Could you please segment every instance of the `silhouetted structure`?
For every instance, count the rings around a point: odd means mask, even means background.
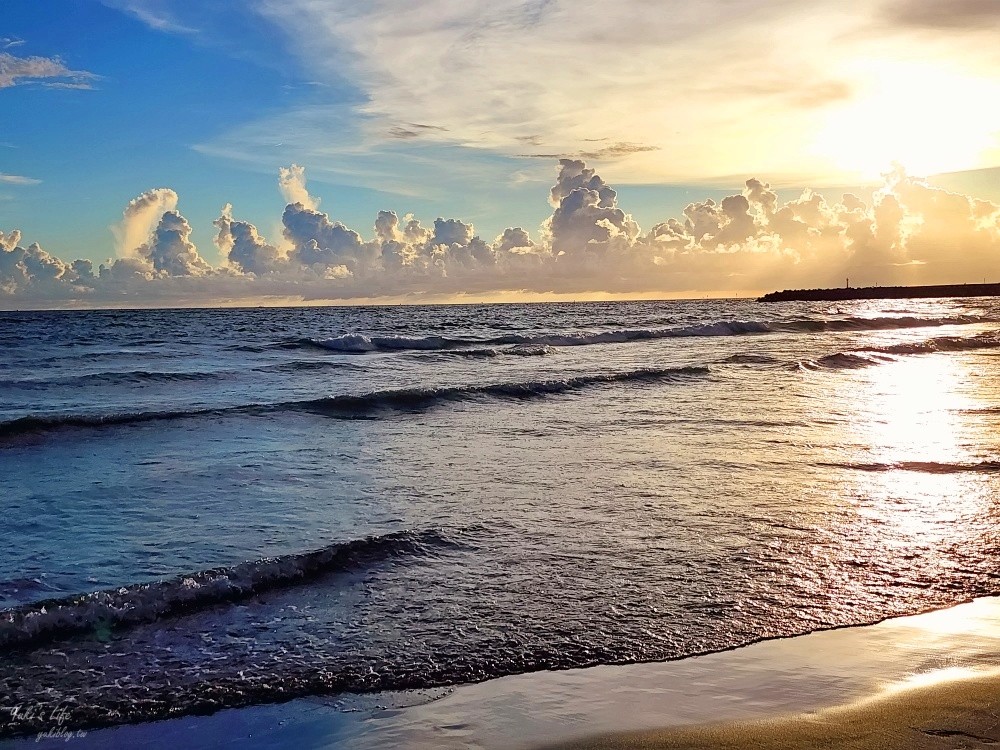
[[[768,293],[758,299],[763,302],[794,301],[832,301],[866,299],[893,299],[918,298],[1000,296],[1000,283],[978,284],[910,286],[898,286],[787,290]]]

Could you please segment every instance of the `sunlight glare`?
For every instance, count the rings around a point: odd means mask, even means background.
[[[1000,117],[1000,82],[926,62],[867,61],[858,68],[855,78],[861,82],[855,98],[832,110],[817,135],[813,147],[817,156],[827,160],[833,168],[866,181],[875,180],[894,163],[902,165],[910,175],[922,176],[992,166],[983,162],[987,153],[997,148]]]

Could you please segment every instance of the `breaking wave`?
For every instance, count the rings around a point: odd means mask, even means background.
[[[933,337],[924,341],[903,343],[881,347],[872,347],[864,349],[862,351],[894,355],[901,355],[922,354],[940,352],[954,352],[996,348],[1000,347],[1000,332],[990,331],[968,337],[952,336]]]
[[[475,357],[520,356],[524,357],[545,356],[557,353],[557,348],[551,345],[537,344],[512,345],[504,348],[487,348],[443,350],[441,353],[456,356]]]
[[[929,354],[941,352],[956,352],[1000,348],[1000,333],[991,331],[968,337],[953,336],[935,337],[922,341],[908,342],[878,347],[867,347],[851,352],[839,352],[815,359],[799,362],[796,366],[806,370],[829,369],[855,369],[892,362],[901,356]]]
[[[25,647],[72,635],[131,626],[190,613],[223,603],[242,601],[269,590],[307,583],[327,574],[349,571],[403,557],[431,554],[435,550],[460,548],[461,544],[437,530],[397,532],[334,544],[315,551],[244,562],[234,566],[214,568],[157,582],[138,584],[71,597],[47,600],[0,612],[0,648]]]
[[[808,360],[798,363],[799,367],[809,370],[828,369],[840,370],[845,369],[857,369],[882,364],[896,360],[892,357],[884,354],[872,354],[845,352],[839,352],[812,360]]]
[[[301,403],[303,408],[336,416],[359,416],[372,412],[389,409],[402,410],[426,408],[442,403],[468,400],[482,397],[515,400],[528,400],[580,390],[597,385],[626,382],[642,382],[675,381],[704,376],[710,373],[707,367],[692,366],[673,368],[649,368],[615,373],[587,375],[561,379],[452,387],[418,388],[378,391],[357,396],[349,395],[318,399]]]
[[[664,328],[612,330],[571,333],[512,334],[489,338],[456,338],[440,336],[370,336],[359,333],[349,333],[326,339],[302,338],[281,342],[275,346],[282,348],[316,348],[343,354],[364,354],[378,352],[431,351],[515,345],[524,346],[563,347],[623,343],[673,338],[758,335],[767,333],[885,330],[992,322],[984,317],[965,315],[939,318],[921,318],[909,316],[868,317],[851,317],[827,319],[805,319],[774,322],[730,320],[704,324]]]

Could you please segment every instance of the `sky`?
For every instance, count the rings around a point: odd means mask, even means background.
[[[951,283],[1000,279],[1000,1],[878,0],[866,3],[775,0],[618,0],[421,0],[221,0],[207,4],[181,0],[4,0],[0,15],[0,265],[0,307],[310,303],[732,295],[796,286],[839,286],[848,274],[858,283]]]

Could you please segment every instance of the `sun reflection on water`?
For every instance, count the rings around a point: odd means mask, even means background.
[[[967,530],[961,521],[984,515],[991,497],[983,472],[976,469],[984,459],[983,446],[991,444],[967,415],[982,402],[976,395],[976,377],[969,364],[956,357],[931,356],[864,370],[852,383],[852,398],[861,405],[845,438],[843,464],[847,467],[860,514],[873,525],[881,526],[880,543],[894,547],[921,546],[963,537]]]

